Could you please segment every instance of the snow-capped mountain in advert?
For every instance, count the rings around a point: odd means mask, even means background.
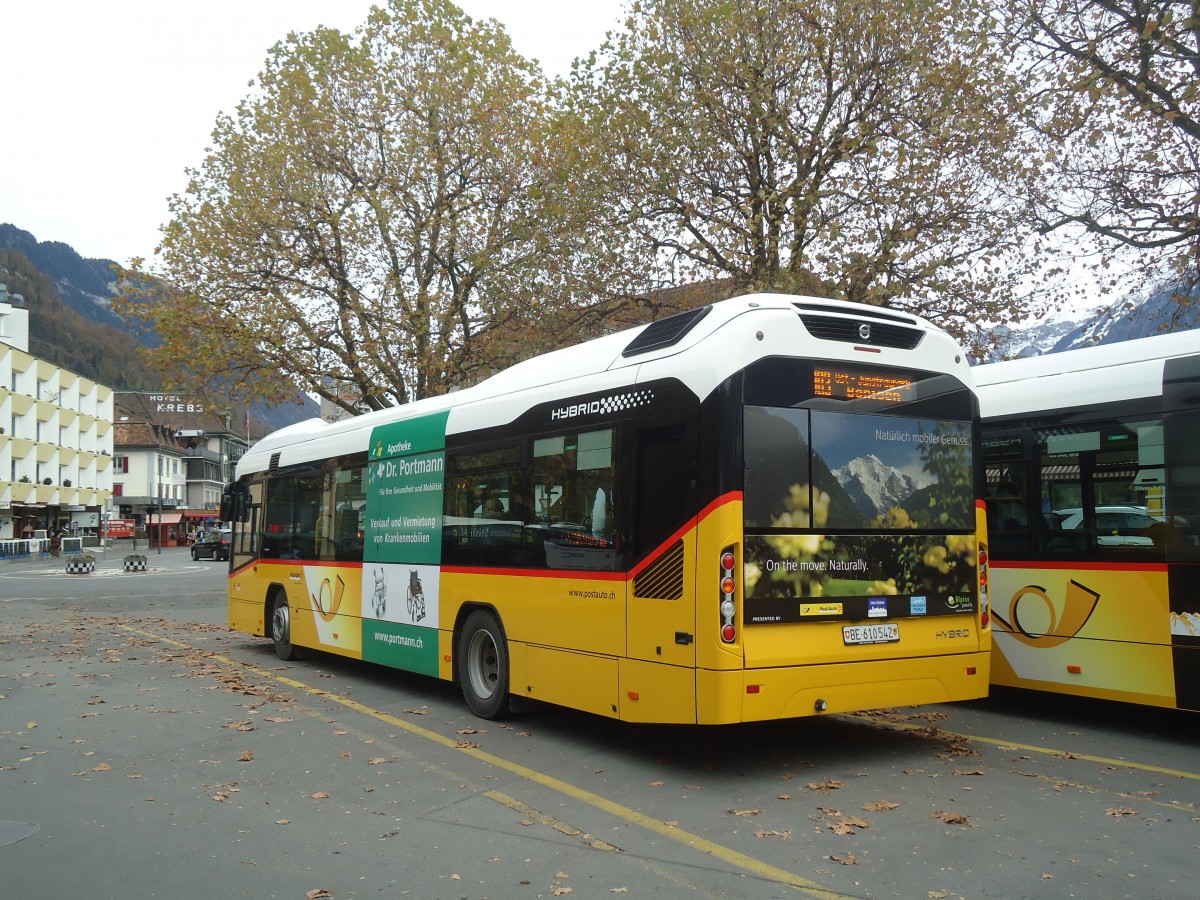
[[[892,507],[904,507],[906,502],[922,485],[918,484],[908,475],[886,464],[872,453],[854,459],[831,472],[854,505],[868,520],[884,514]]]

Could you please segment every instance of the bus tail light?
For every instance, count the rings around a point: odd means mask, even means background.
[[[980,602],[980,628],[987,628],[990,624],[989,599],[989,559],[986,544],[981,544],[979,550],[979,580]]]
[[[736,596],[737,580],[735,575],[737,562],[736,546],[728,546],[722,552],[720,558],[720,589],[719,608],[721,625],[720,634],[723,643],[733,643],[737,637],[736,618]]]

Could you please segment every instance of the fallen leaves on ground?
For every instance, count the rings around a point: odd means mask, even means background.
[[[786,840],[791,840],[791,831],[785,831],[762,829],[757,829],[754,833],[755,837],[759,838],[776,837],[780,837]]]
[[[892,810],[898,808],[900,804],[890,801],[881,800],[865,803],[860,807],[865,811],[883,811]]]
[[[850,816],[844,816],[829,826],[830,830],[839,835],[852,835],[871,826],[868,822],[858,817]]]
[[[833,779],[823,782],[811,782],[806,785],[811,790],[819,790],[825,792],[842,788],[845,785],[839,780]]]
[[[936,818],[951,824],[955,824],[966,825],[970,827],[974,827],[966,815],[953,811],[938,811],[931,814],[931,818]]]
[[[916,728],[913,733],[922,738],[943,744],[947,752],[939,754],[943,757],[947,756],[956,757],[978,755],[976,750],[971,747],[969,739],[964,736],[946,732],[935,726]]]

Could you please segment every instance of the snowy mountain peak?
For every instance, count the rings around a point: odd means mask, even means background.
[[[992,335],[997,338],[996,347],[985,349],[983,363],[1035,356],[1100,344],[1114,343],[1176,330],[1200,327],[1200,294],[1195,290],[1181,303],[1174,287],[1167,286],[1153,291],[1133,294],[1086,309],[1056,311],[1030,326],[1018,328],[1001,327],[994,330]]]
[[[920,487],[911,477],[883,462],[872,453],[852,460],[845,465],[833,470],[833,474],[861,513],[868,518],[875,518],[894,506],[903,506],[905,501]]]

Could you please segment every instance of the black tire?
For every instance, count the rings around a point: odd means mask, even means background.
[[[269,634],[272,639],[276,655],[280,660],[289,661],[297,659],[297,650],[290,638],[290,609],[285,592],[278,591],[274,594],[271,604],[269,625]]]
[[[193,561],[198,561],[199,558],[198,553],[194,546],[191,550],[191,557]]]
[[[469,613],[460,633],[455,661],[457,678],[466,703],[474,714],[485,719],[500,719],[509,713],[509,654],[505,634],[497,617],[488,610],[479,609]]]

